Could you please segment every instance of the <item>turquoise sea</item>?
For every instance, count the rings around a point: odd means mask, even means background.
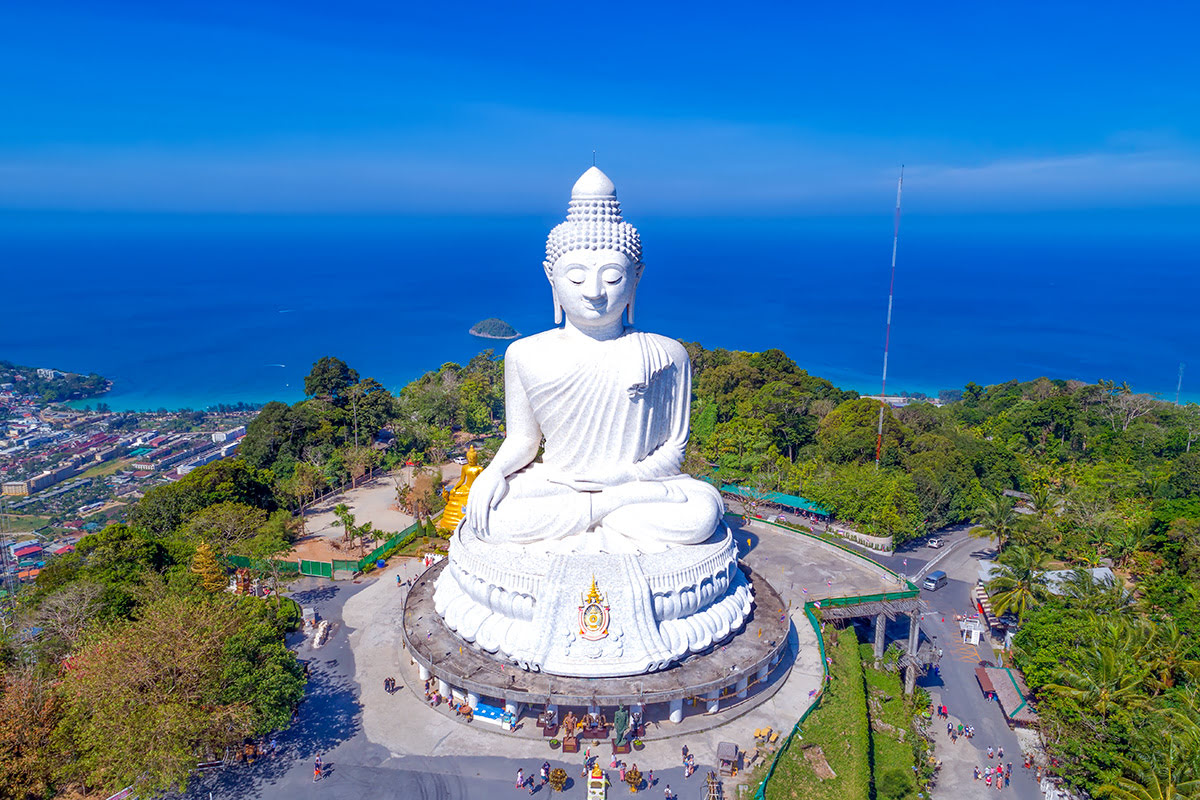
[[[527,334],[550,327],[552,309],[541,265],[543,241],[556,217],[439,218],[0,213],[0,257],[7,294],[0,317],[0,357],[17,363],[104,374],[116,382],[105,401],[116,409],[203,407],[219,402],[297,400],[310,365],[323,355],[335,355],[393,389],[447,361],[463,362],[493,344],[466,333],[477,320],[497,315]],[[1200,237],[1192,211],[986,216],[905,216],[899,245],[888,390],[927,391],[1043,375],[1092,381],[1109,377],[1173,401],[1180,362],[1184,362],[1183,399],[1200,398],[1200,337],[1197,333]],[[627,209],[627,217],[642,230],[646,268],[638,298],[638,327],[717,347],[750,350],[781,347],[807,370],[859,391],[878,392],[892,239],[890,209],[872,217],[813,217],[794,219],[642,219]]]

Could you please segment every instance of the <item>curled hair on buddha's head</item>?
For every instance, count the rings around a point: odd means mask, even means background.
[[[633,280],[640,280],[643,269],[640,238],[637,228],[622,220],[620,204],[616,197],[614,183],[594,165],[580,177],[573,187],[566,220],[552,229],[547,239],[544,266],[547,277],[552,280],[554,264],[566,253],[581,250],[611,250],[622,254],[630,261]],[[555,296],[555,324],[562,322],[562,307]],[[632,325],[634,317],[633,300],[628,307],[628,320]]]

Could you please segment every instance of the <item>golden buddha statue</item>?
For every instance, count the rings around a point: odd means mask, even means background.
[[[466,455],[467,463],[463,468],[458,482],[451,490],[443,490],[443,498],[447,504],[443,514],[437,525],[437,529],[451,535],[463,517],[463,513],[472,484],[479,473],[483,471],[483,467],[478,466],[478,458],[475,448],[471,445]]]

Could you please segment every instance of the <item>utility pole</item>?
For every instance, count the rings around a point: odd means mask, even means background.
[[[885,335],[880,404],[878,423],[876,456],[875,463],[877,469],[880,465],[884,416],[886,404],[886,387],[888,356],[890,341],[890,328],[892,316],[895,271],[901,211],[901,201],[903,178],[903,164],[898,183],[894,222],[894,229],[893,248],[891,262],[891,276],[890,280]]]
[[[1175,398],[1175,405],[1179,405],[1182,381],[1185,366],[1185,362],[1180,362],[1178,373],[1177,388]]]

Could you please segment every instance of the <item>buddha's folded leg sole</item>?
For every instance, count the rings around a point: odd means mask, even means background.
[[[750,584],[737,565],[737,551],[730,531],[723,525],[707,542],[650,554],[594,553],[564,555],[523,553],[483,541],[461,527],[452,538],[448,565],[436,583],[434,606],[448,627],[471,645],[529,669],[564,675],[591,676],[635,675],[657,670],[723,641],[742,628],[754,605]]]

